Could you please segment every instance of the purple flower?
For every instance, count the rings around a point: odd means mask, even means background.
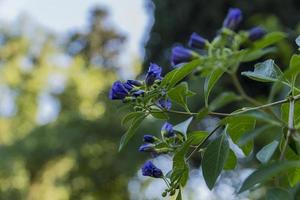
[[[160,178],[163,177],[163,172],[158,168],[150,161],[148,161],[143,165],[142,170],[143,177],[144,176],[148,176],[156,178]]]
[[[161,76],[162,68],[157,65],[158,64],[151,63],[147,73],[146,76],[146,77],[145,81],[147,86],[151,86],[153,84],[155,80],[159,80],[163,78]]]
[[[163,99],[159,99],[157,102],[157,105],[161,108],[163,109],[170,110],[172,105],[171,101],[168,99],[161,98]]]
[[[109,98],[112,100],[118,100],[123,99],[127,96],[128,96],[130,88],[133,88],[128,85],[123,84],[121,81],[117,81],[115,82],[114,82],[111,89],[109,93]]]
[[[205,47],[206,43],[206,39],[205,39],[201,36],[194,32],[190,37],[188,44],[189,47],[194,48],[203,49]]]
[[[171,61],[172,65],[176,65],[181,63],[188,62],[192,60],[193,60],[193,53],[192,51],[181,46],[177,46],[172,49]]]
[[[133,96],[135,96],[136,97],[141,95],[145,93],[145,91],[143,90],[138,90],[133,92],[132,91]]]
[[[162,126],[161,131],[162,135],[166,137],[173,137],[175,133],[174,134],[173,125],[167,122]]]
[[[251,41],[255,41],[261,39],[266,33],[265,29],[264,29],[260,27],[255,27],[249,30],[249,38]]]
[[[156,152],[155,147],[155,145],[150,143],[146,143],[148,144],[144,144],[139,147],[139,151],[142,152]]]
[[[230,28],[228,29],[234,30],[236,29],[242,20],[242,13],[240,9],[236,8],[230,8],[225,19],[223,23],[223,27]]]
[[[152,135],[144,135],[143,137],[143,141],[147,143],[154,143],[156,141],[156,137],[155,137]]]

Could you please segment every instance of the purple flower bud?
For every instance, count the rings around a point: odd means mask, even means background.
[[[148,176],[156,178],[160,178],[163,177],[163,172],[158,168],[150,161],[148,161],[143,165],[142,170],[143,177],[144,176]]]
[[[266,33],[265,29],[264,29],[260,27],[255,27],[249,30],[249,38],[251,41],[255,41],[261,39]]]
[[[177,46],[172,49],[171,62],[173,66],[174,66],[181,63],[188,62],[192,60],[193,60],[193,52],[190,50],[181,46]]]
[[[156,141],[156,137],[155,137],[152,135],[144,135],[143,137],[143,141],[146,143],[154,143]]]
[[[139,81],[135,80],[127,80],[127,82],[125,82],[133,86],[137,86],[137,87],[142,85],[143,84]]]
[[[139,151],[142,152],[156,152],[155,147],[155,145],[150,143],[146,143],[148,144],[144,144],[139,147]]]
[[[109,97],[111,100],[115,100],[119,99],[117,100],[123,99],[129,94],[128,89],[130,89],[129,85],[127,85],[125,86],[121,81],[117,81],[115,82],[114,82],[111,89],[109,93]]]
[[[173,125],[167,122],[162,126],[161,131],[162,135],[166,137],[173,137],[175,134],[173,129]]]
[[[151,86],[154,82],[155,80],[159,79],[159,80],[163,78],[161,76],[162,68],[157,65],[158,64],[151,63],[147,73],[146,76],[146,77],[145,81],[147,86]]]
[[[145,91],[143,90],[138,90],[133,92],[132,91],[133,96],[135,96],[136,97],[141,95],[145,93]]]
[[[203,49],[205,47],[206,43],[206,39],[205,39],[201,36],[196,33],[193,33],[190,37],[188,44],[189,47],[194,48]]]
[[[223,27],[225,27],[232,30],[235,30],[238,26],[242,20],[242,13],[240,9],[236,8],[230,8],[226,17],[223,23]]]
[[[161,98],[163,99],[159,99],[157,102],[157,106],[163,109],[170,110],[172,105],[171,101],[168,99],[167,99]]]

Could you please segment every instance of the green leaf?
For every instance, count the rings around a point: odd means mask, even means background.
[[[294,199],[291,193],[288,193],[290,192],[282,188],[271,188],[267,191],[266,196],[266,200],[292,200]]]
[[[254,48],[259,49],[261,49],[271,45],[285,38],[287,36],[284,33],[280,32],[274,32],[270,33],[264,36],[262,39],[258,40],[253,44]]]
[[[229,144],[227,139],[225,133],[221,135],[216,139],[210,143],[208,145],[203,157],[202,166],[202,170],[205,181],[207,185],[210,190],[214,187],[216,181],[223,168],[229,152]]]
[[[223,92],[211,102],[209,106],[209,110],[213,111],[218,109],[229,104],[230,103],[241,100],[242,98],[234,93],[232,92]]]
[[[183,134],[186,140],[187,136],[186,134],[188,129],[188,128],[193,119],[193,117],[191,117],[186,120],[180,123],[173,127],[173,130],[177,131]]]
[[[168,97],[173,101],[177,103],[183,107],[187,110],[188,110],[186,100],[187,102],[187,97],[194,95],[194,93],[188,90],[188,84],[185,82],[183,82],[181,83],[167,92]]]
[[[235,153],[230,149],[227,160],[226,161],[224,166],[224,170],[233,170],[235,167],[237,163],[237,159]]]
[[[209,114],[209,109],[206,107],[205,107],[201,109],[198,113],[196,117],[198,120],[201,120]]]
[[[125,116],[123,118],[121,122],[122,125],[124,125],[129,122],[136,118],[137,118],[144,115],[144,112],[133,112],[129,113]]]
[[[167,74],[166,75],[162,81],[161,85],[164,86],[168,86],[166,87],[171,88],[174,86],[188,75],[194,71],[194,69],[198,67],[201,63],[200,59],[196,59],[179,67],[175,69]]]
[[[246,115],[238,115],[234,116],[227,117],[221,122],[225,125],[227,125],[227,131],[229,134],[234,143],[236,143],[239,138],[246,132],[250,131],[255,128],[256,120],[254,117]]]
[[[240,193],[249,189],[255,185],[259,183],[261,183],[261,184],[267,181],[276,175],[278,176],[278,173],[289,170],[289,169],[294,168],[300,167],[300,161],[285,161],[281,162],[278,162],[267,165],[264,166],[255,171],[249,176],[247,177],[242,186],[238,193]]]
[[[275,64],[273,60],[269,59],[261,63],[257,63],[253,72],[251,71],[246,72],[242,72],[242,75],[249,77],[251,79],[262,82],[274,82],[282,80],[283,76],[283,74],[279,67]]]
[[[296,77],[300,71],[300,55],[293,55],[290,61],[289,68],[285,71],[285,75],[288,77]]]
[[[188,138],[187,142],[191,144],[192,145],[197,145],[201,142],[208,136],[208,132],[204,131],[194,131],[189,133],[188,134]]]
[[[295,41],[298,46],[300,47],[300,36],[298,36]]]
[[[268,48],[264,49],[252,49],[246,50],[245,49],[244,54],[241,59],[241,62],[247,62],[251,61],[256,60],[267,54],[275,52],[277,50],[274,48]]]
[[[153,113],[152,111],[151,114],[154,118],[164,120],[168,120],[169,118],[167,113],[159,110],[157,109],[152,109]]]
[[[212,89],[217,82],[221,77],[225,71],[223,68],[218,68],[213,71],[212,71],[210,75],[205,79],[204,88],[205,103],[206,107],[208,107],[208,103],[209,95]]]
[[[139,116],[133,119],[133,121],[131,125],[124,135],[122,136],[119,147],[119,151],[121,151],[128,142],[134,135],[136,132],[136,131],[141,123],[147,116],[146,114]]]
[[[262,163],[264,164],[268,162],[276,150],[278,146],[279,142],[275,140],[269,144],[265,146],[256,154],[256,158]]]

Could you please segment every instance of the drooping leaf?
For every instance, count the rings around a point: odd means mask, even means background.
[[[208,108],[208,101],[210,93],[212,89],[217,82],[221,77],[225,71],[223,68],[218,68],[216,69],[210,73],[210,75],[205,79],[204,88],[205,104]]]
[[[258,40],[253,44],[254,48],[259,49],[261,49],[276,43],[277,42],[285,38],[287,36],[284,33],[280,32],[273,32],[271,33],[270,33],[264,36],[262,39]]]
[[[202,141],[208,136],[208,132],[204,131],[194,131],[189,133],[188,134],[188,138],[187,142],[190,142],[191,145],[197,145]]]
[[[262,148],[256,155],[256,157],[260,162],[264,164],[268,162],[276,150],[279,144],[279,142],[275,140],[274,141],[267,145]]]
[[[208,145],[203,157],[202,166],[202,170],[203,174],[206,184],[210,190],[214,187],[215,183],[221,172],[223,168],[229,152],[229,144],[225,134],[224,132],[223,134],[213,141]]]
[[[187,109],[187,97],[194,95],[194,93],[188,90],[188,84],[186,82],[182,82],[175,87],[171,89],[167,92],[168,97],[173,101],[177,103],[186,109]]]
[[[261,63],[257,63],[255,66],[254,71],[241,72],[243,73],[241,74],[248,77],[251,79],[262,82],[274,82],[282,80],[283,76],[283,74],[279,67],[275,64],[273,60],[269,59]]]
[[[166,75],[162,81],[161,85],[164,86],[168,86],[166,87],[170,88],[174,87],[177,83],[183,79],[188,75],[194,71],[201,63],[201,61],[200,59],[196,59],[192,61],[183,65],[173,70],[167,74]]]
[[[290,170],[288,169],[300,167],[300,161],[283,161],[281,162],[277,162],[270,164],[264,166],[255,171],[249,176],[247,177],[242,186],[238,193],[240,193],[249,189],[255,185],[259,183],[263,183],[271,178],[276,175],[277,177],[280,172]]]
[[[227,125],[227,131],[229,134],[234,143],[236,143],[239,138],[246,132],[250,131],[255,128],[256,120],[254,117],[246,115],[237,115],[235,116],[231,116],[226,118],[221,122],[225,125]]]
[[[235,153],[230,149],[227,160],[226,161],[224,166],[224,170],[233,170],[235,167],[237,163],[237,159]]]
[[[266,200],[292,200],[294,199],[291,193],[288,191],[282,188],[271,188],[267,191],[266,196]]]
[[[183,134],[185,138],[187,138],[186,134],[189,126],[193,119],[193,117],[191,117],[186,120],[178,124],[173,127],[174,130],[179,132]]]
[[[129,113],[125,116],[123,118],[121,122],[122,125],[124,125],[134,119],[140,117],[138,116],[143,116],[144,114],[144,112],[132,112],[130,113]]]
[[[136,131],[141,123],[147,116],[146,114],[142,115],[141,115],[133,119],[131,126],[129,128],[123,136],[122,136],[119,147],[119,151],[121,151],[128,142],[134,135],[136,132]]]
[[[241,100],[242,98],[234,93],[232,92],[223,92],[212,101],[209,106],[209,109],[212,111],[216,110],[224,106],[225,106],[230,103]]]

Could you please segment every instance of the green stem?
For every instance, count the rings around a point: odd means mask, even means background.
[[[285,152],[287,148],[289,141],[289,139],[293,132],[295,131],[294,126],[294,111],[295,103],[295,99],[293,96],[290,100],[289,107],[289,111],[288,124],[288,128],[285,141],[281,152],[279,160],[283,160],[285,155]]]

